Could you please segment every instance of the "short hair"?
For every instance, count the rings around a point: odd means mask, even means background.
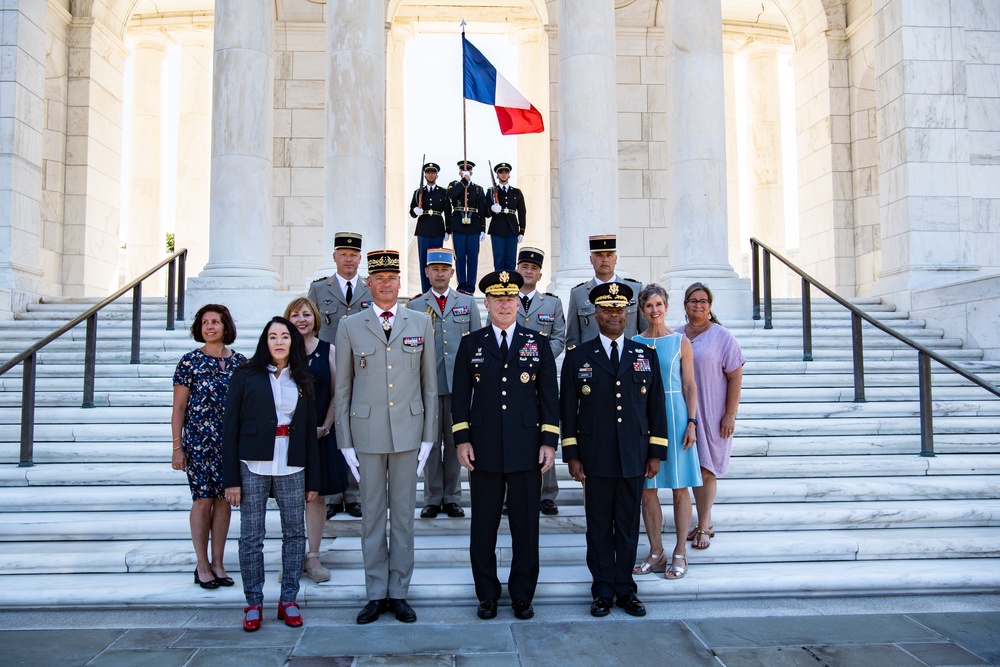
[[[219,314],[224,328],[224,332],[223,341],[224,345],[230,345],[236,340],[237,334],[235,323],[229,310],[226,306],[219,304],[205,304],[196,312],[191,325],[191,333],[192,337],[196,342],[205,343],[202,333],[201,328],[202,319],[207,312],[215,312]]]
[[[643,287],[638,296],[638,304],[640,309],[642,309],[648,300],[654,296],[659,295],[663,300],[665,305],[669,303],[669,297],[666,289],[657,283],[649,283]]]
[[[319,334],[321,327],[320,314],[316,305],[308,297],[298,297],[290,302],[286,307],[284,313],[284,318],[290,321],[292,312],[300,310],[305,306],[311,311],[314,318],[313,332],[314,336]]]

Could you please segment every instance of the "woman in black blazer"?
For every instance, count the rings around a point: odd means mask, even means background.
[[[293,628],[302,625],[302,617],[296,602],[305,544],[304,515],[305,503],[317,496],[320,480],[319,453],[316,435],[316,418],[312,403],[313,390],[302,336],[290,321],[275,316],[264,328],[253,357],[232,376],[223,423],[223,478],[226,498],[234,507],[241,507],[240,566],[247,606],[244,611],[243,627],[247,631],[257,630],[261,625],[264,581],[263,545],[268,497],[272,494],[278,503],[281,518],[283,579],[277,617]]]

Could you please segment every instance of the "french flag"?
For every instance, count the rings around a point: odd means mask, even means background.
[[[463,32],[463,57],[464,97],[494,107],[496,112],[502,135],[511,135],[537,133],[544,131],[543,119],[539,111],[505,79],[479,50],[467,40]]]

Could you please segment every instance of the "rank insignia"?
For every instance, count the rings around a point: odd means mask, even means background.
[[[470,311],[469,307],[465,305],[461,306],[456,306],[452,308],[452,314],[455,316],[469,315]]]
[[[633,362],[633,370],[637,372],[650,372],[651,368],[650,359],[643,357]]]
[[[539,313],[537,317],[539,323],[544,324],[551,324],[554,322],[554,318],[551,314],[543,313]]]
[[[373,303],[373,301],[364,301],[360,304],[362,309],[366,309],[370,308]]]
[[[591,388],[590,386],[585,384],[581,388],[581,393],[586,396],[590,394],[591,392]]]
[[[412,347],[416,347],[422,345],[424,341],[423,337],[404,337],[403,342],[404,346]]]
[[[646,386],[642,386],[640,389],[640,393],[642,394],[646,394],[647,390]]]
[[[332,303],[332,299],[326,298],[328,299],[324,299],[324,304],[326,305],[330,305],[328,304]]]
[[[523,372],[520,376],[520,381],[523,383],[527,383],[530,381],[530,377],[529,373],[525,372]]]

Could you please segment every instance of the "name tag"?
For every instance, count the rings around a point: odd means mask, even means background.
[[[373,303],[373,301],[364,301],[360,304],[362,309],[366,309],[370,308]]]
[[[633,362],[633,370],[637,372],[651,372],[651,367],[650,360],[647,358],[641,358]]]
[[[423,345],[424,340],[423,337],[404,337],[403,342],[404,346],[415,347]]]
[[[470,311],[470,307],[462,305],[464,306],[457,306],[452,308],[452,314],[455,316],[469,315]]]
[[[552,324],[554,321],[554,317],[550,314],[543,313],[539,313],[537,317],[539,323],[548,324]]]

